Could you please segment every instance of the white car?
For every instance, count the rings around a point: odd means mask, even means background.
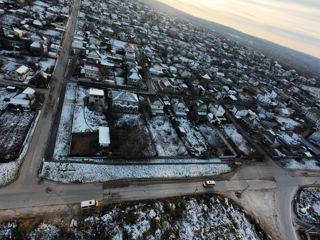
[[[82,201],[81,204],[81,209],[84,209],[93,207],[97,207],[99,203],[98,202],[97,200],[89,200],[85,201]]]
[[[206,180],[208,181],[203,181],[202,186],[203,184],[203,187],[207,188],[211,188],[215,186],[216,182],[213,180]]]

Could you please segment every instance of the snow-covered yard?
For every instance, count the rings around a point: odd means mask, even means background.
[[[120,179],[152,178],[177,178],[207,176],[217,175],[231,171],[231,168],[226,164],[204,164],[198,165],[194,164],[176,165],[112,165],[88,164],[72,163],[74,164],[65,163],[45,162],[41,174],[45,178],[66,183],[73,182],[80,182],[84,183],[91,182],[101,182]]]
[[[227,124],[222,127],[225,133],[234,143],[239,149],[241,152],[247,155],[253,150],[248,146],[247,142],[243,137],[237,130],[235,126],[232,124]]]
[[[113,120],[110,124],[111,150],[114,154],[114,156],[133,159],[135,158],[148,157],[152,157],[156,156],[156,151],[153,144],[147,127],[143,118],[140,114],[131,114],[113,113],[112,116]]]
[[[229,153],[230,151],[223,141],[220,137],[216,129],[213,128],[206,124],[201,124],[199,127],[199,129],[202,134],[205,138],[208,144],[212,149],[212,154],[213,154],[220,156],[229,155],[232,153]]]
[[[17,96],[17,92],[16,91],[12,92],[6,90],[6,88],[0,88],[0,111],[4,110],[7,106],[9,103],[9,101],[4,101],[4,99],[10,99],[10,98],[15,96],[16,94]]]
[[[17,175],[20,166],[28,148],[30,140],[40,115],[40,113],[39,112],[37,116],[35,119],[32,123],[26,135],[23,140],[23,142],[21,145],[21,149],[18,149],[20,150],[16,152],[18,158],[13,161],[8,162],[4,163],[0,163],[0,185],[5,185],[13,181]]]
[[[187,155],[187,151],[185,147],[179,138],[177,134],[173,128],[169,120],[164,116],[156,116],[149,120],[148,119],[148,124],[147,124],[152,137],[153,142],[155,143],[155,147],[157,151],[159,157],[178,156],[182,156]]]
[[[300,193],[297,197],[297,203],[299,204],[302,211],[297,211],[298,216],[303,220],[310,223],[315,223],[320,224],[320,188],[318,187],[306,187],[308,188],[303,188]]]
[[[320,163],[318,160],[314,159],[302,159],[298,161],[299,160],[291,159],[285,159],[281,160],[281,165],[285,167],[286,168],[293,169],[297,169],[314,170],[320,170]]]
[[[0,118],[0,162],[6,162],[15,160],[19,156],[21,149],[23,143],[36,114],[36,112],[32,111],[10,111],[8,110],[1,115]]]
[[[183,118],[176,118],[179,123],[179,127],[183,133],[185,141],[184,142],[185,145],[193,155],[197,156],[201,156],[207,152],[207,148],[206,141],[202,135],[201,135],[200,131],[193,126],[191,124],[187,119]]]
[[[269,239],[265,233],[261,230],[260,226],[239,207],[226,198],[216,195],[200,195],[196,197],[189,196],[172,198],[169,199],[137,202],[129,202],[110,205],[104,210],[98,212],[98,213],[84,212],[81,215],[64,217],[63,221],[58,217],[46,217],[31,230],[24,231],[25,238],[36,239],[78,239],[82,240],[87,239],[130,239],[134,240],[141,239],[182,239],[186,240],[197,239],[253,239],[257,240],[261,239],[265,240]],[[19,219],[16,221],[4,223],[0,226],[0,235],[7,239],[11,236],[14,240],[19,229],[24,229],[32,219]]]

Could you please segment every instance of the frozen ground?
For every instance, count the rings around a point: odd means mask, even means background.
[[[54,152],[54,156],[53,154],[54,159],[58,160],[68,155],[69,153],[69,144],[71,139],[72,121],[73,116],[73,112],[75,105],[76,104],[72,103],[65,102],[63,106],[59,125],[56,141]]]
[[[157,151],[159,157],[178,156],[182,156],[187,155],[187,151],[185,147],[179,138],[177,134],[171,124],[169,120],[164,116],[156,116],[149,120],[148,119],[148,124],[147,124],[152,137],[153,142],[155,143],[155,147]]]
[[[10,101],[4,101],[4,99],[10,99],[10,98],[15,96],[16,94],[17,96],[17,92],[16,91],[12,92],[7,91],[6,88],[0,88],[0,111],[4,110],[7,106],[9,102]]]
[[[285,168],[294,169],[298,169],[315,170],[320,170],[320,163],[318,160],[314,159],[302,159],[298,161],[294,159],[283,159],[285,160],[281,160],[281,165],[285,167]]]
[[[19,157],[17,154],[17,158],[13,161],[8,162],[4,163],[0,163],[0,185],[5,185],[13,181],[17,175],[18,171],[28,147],[29,142],[32,135],[37,122],[40,115],[40,113],[38,113],[38,115],[31,125],[29,130],[25,137],[21,146],[21,150],[19,149],[20,150],[16,153],[19,153]],[[1,232],[0,235],[1,237]]]
[[[248,145],[247,146],[247,142],[243,137],[243,136],[239,134],[239,133],[233,124],[227,124],[222,127],[225,132],[225,133],[234,143],[239,149],[242,152],[247,155],[252,151]]]
[[[307,222],[320,224],[320,188],[316,187],[309,187],[307,188],[303,188],[300,193],[297,197],[297,203],[299,203],[300,207],[306,209],[306,212],[304,213],[300,211],[297,211],[299,218]]]
[[[204,164],[198,165],[194,164],[178,165],[102,165],[88,164],[72,163],[74,164],[66,163],[45,162],[41,174],[45,178],[66,183],[73,182],[80,182],[84,183],[91,182],[101,182],[119,179],[154,178],[176,178],[206,176],[218,175],[232,170],[227,164]]]
[[[151,139],[148,129],[143,118],[140,114],[128,114],[112,113],[112,123],[110,123],[111,150],[114,156],[131,159],[135,159],[145,157],[156,157],[156,151]]]
[[[176,118],[179,123],[179,127],[183,128],[185,132],[185,139],[184,143],[187,148],[188,148],[190,152],[196,156],[200,156],[205,154],[207,152],[207,148],[206,141],[202,135],[201,134],[199,130],[192,126],[190,122],[187,119],[183,118]]]
[[[0,162],[6,162],[15,160],[19,156],[21,149],[23,143],[25,139],[34,118],[36,114],[34,111],[22,111],[24,112],[16,111],[5,111],[0,117]]]
[[[129,239],[135,240],[140,239],[163,239],[167,240],[172,239],[182,239],[186,240],[197,239],[243,239],[250,240],[269,239],[258,225],[237,206],[231,203],[229,199],[216,195],[201,195],[197,197],[183,197],[160,200],[141,202],[135,202],[116,204],[106,206],[102,211],[96,213],[84,212],[79,216],[69,216],[61,218],[56,217],[43,219],[41,223],[33,224],[36,227],[32,230],[25,231],[25,238],[38,239],[84,239],[112,239],[116,240]],[[28,222],[32,219],[19,219],[19,220],[0,225],[0,233],[15,237],[18,229],[24,230],[29,225]]]

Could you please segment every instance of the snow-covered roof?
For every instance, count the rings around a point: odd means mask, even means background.
[[[27,87],[22,93],[29,95],[31,95],[35,94],[35,90],[29,87]]]
[[[40,42],[36,41],[34,41],[30,46],[30,47],[35,48],[39,48],[40,50],[41,46]]]
[[[99,144],[105,145],[109,145],[110,143],[110,136],[109,127],[99,127]]]
[[[21,66],[17,69],[16,70],[17,73],[21,75],[22,75],[26,74],[29,70],[29,68],[23,65]]]
[[[18,106],[19,105],[25,107],[29,107],[30,105],[30,100],[24,99],[15,98],[11,98],[10,100],[10,104]]]
[[[139,102],[138,98],[136,94],[125,91],[112,91],[112,100],[115,101],[125,101],[138,103]]]
[[[90,88],[89,91],[89,95],[102,96],[104,96],[104,91],[100,89],[92,88]]]

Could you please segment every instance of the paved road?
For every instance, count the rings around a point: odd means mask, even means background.
[[[320,174],[315,173],[313,177],[307,177],[303,174],[282,169],[269,159],[269,160],[263,163],[257,163],[251,166],[244,166],[238,169],[237,173],[232,177],[230,181],[217,181],[217,186],[213,189],[204,189],[201,185],[201,181],[196,181],[186,180],[185,182],[169,183],[155,183],[135,184],[128,182],[127,186],[121,187],[113,186],[109,184],[105,185],[99,183],[95,184],[61,184],[50,182],[39,182],[37,173],[46,149],[46,144],[51,133],[51,129],[57,109],[58,101],[63,85],[71,45],[75,27],[76,19],[80,6],[80,0],[75,0],[72,12],[67,25],[62,50],[53,75],[52,84],[49,95],[46,99],[39,121],[32,138],[29,149],[26,155],[17,181],[5,187],[0,189],[0,217],[8,217],[19,216],[19,214],[30,214],[47,212],[55,206],[66,206],[70,204],[77,204],[82,200],[93,199],[102,200],[104,199],[109,202],[160,198],[206,192],[212,192],[241,191],[248,188],[258,190],[279,188],[278,204],[281,227],[281,231],[285,239],[297,239],[292,223],[293,219],[291,205],[290,203],[298,187],[305,184],[311,184],[318,180]]]

